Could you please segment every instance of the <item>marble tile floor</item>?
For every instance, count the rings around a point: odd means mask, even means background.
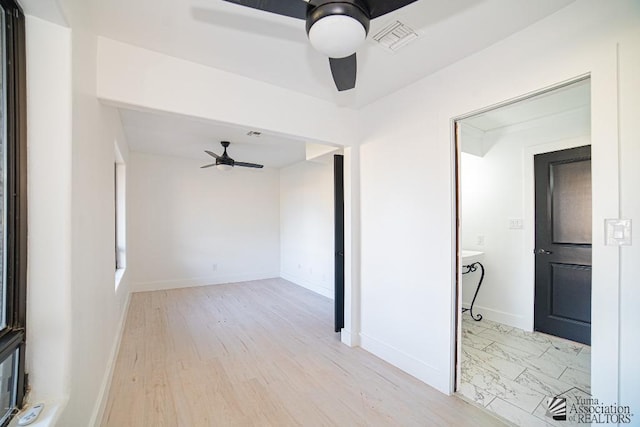
[[[547,415],[547,399],[554,396],[566,396],[568,408],[573,400],[590,397],[590,347],[579,343],[536,332],[532,333],[484,319],[476,323],[465,312],[462,323],[462,345],[460,386],[457,391],[462,397],[497,414],[517,426],[558,426],[581,425],[570,421],[555,421]]]

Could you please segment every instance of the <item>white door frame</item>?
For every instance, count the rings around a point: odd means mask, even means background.
[[[454,392],[459,374],[458,360],[460,348],[461,330],[460,317],[457,313],[461,303],[460,287],[461,275],[458,268],[460,247],[459,236],[457,189],[460,152],[455,135],[455,123],[465,118],[546,92],[591,77],[591,123],[593,218],[592,223],[593,236],[592,303],[592,368],[591,382],[593,395],[602,401],[618,402],[619,392],[619,364],[620,258],[619,248],[605,245],[603,222],[605,218],[618,218],[620,213],[619,174],[618,70],[618,52],[616,44],[608,44],[592,54],[599,60],[588,65],[589,69],[565,79],[558,79],[556,84],[539,85],[542,89],[485,107],[462,113],[451,112],[444,117],[450,117],[448,124],[451,152],[452,235],[451,290],[451,322],[452,326],[450,364],[450,391]]]

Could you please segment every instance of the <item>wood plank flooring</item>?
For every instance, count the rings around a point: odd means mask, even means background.
[[[445,395],[359,348],[349,348],[341,343],[332,326],[333,301],[280,279],[271,279],[252,282],[133,294],[102,425],[115,427],[138,426],[168,427],[233,426],[489,426],[502,425],[500,421],[461,399]]]

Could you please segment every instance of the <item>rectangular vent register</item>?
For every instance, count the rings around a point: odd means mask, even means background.
[[[387,49],[391,51],[396,51],[418,38],[418,34],[411,28],[399,21],[395,21],[385,27],[373,36],[373,40],[374,40]]]

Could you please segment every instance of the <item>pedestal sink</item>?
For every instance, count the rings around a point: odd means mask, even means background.
[[[482,261],[484,256],[484,252],[479,251],[467,250],[463,250],[465,249],[461,250],[462,265],[469,265],[474,263],[475,262],[480,262]]]
[[[478,321],[482,319],[482,314],[474,314],[473,308],[485,274],[485,269],[481,262],[485,252],[469,250],[461,250],[461,272],[463,276],[469,273],[474,273],[479,270],[480,274],[479,280],[471,303],[469,308],[462,308],[462,313],[469,311],[473,320]]]

